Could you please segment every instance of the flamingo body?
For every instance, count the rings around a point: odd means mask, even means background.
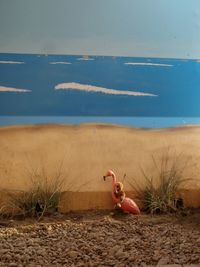
[[[137,205],[131,198],[125,197],[126,198],[122,201],[124,202],[121,202],[121,208],[125,213],[140,214],[140,211]]]

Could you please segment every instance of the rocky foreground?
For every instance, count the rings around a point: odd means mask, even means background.
[[[0,266],[8,267],[55,266],[116,266],[116,267],[129,266],[162,265],[171,264],[200,264],[200,218],[199,214],[189,215],[185,217],[172,215],[168,216],[158,216],[142,215],[137,217],[128,215],[118,215],[107,212],[98,213],[91,212],[79,214],[74,214],[45,218],[40,222],[27,220],[23,221],[0,221]]]

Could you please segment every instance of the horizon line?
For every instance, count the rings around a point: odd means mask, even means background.
[[[86,54],[62,53],[58,53],[54,52],[48,53],[43,53],[37,52],[39,53],[33,52],[0,52],[0,56],[2,54],[7,54],[26,55],[34,55],[39,56],[37,55],[44,56],[68,56],[81,57],[85,56],[92,57],[105,57],[124,58],[144,58],[155,59],[159,59],[178,60],[193,60],[195,61],[200,60],[200,56],[199,58],[195,57],[196,58],[178,57],[168,57],[160,56],[162,57],[156,56],[144,56],[124,55],[118,55],[114,54],[110,55],[104,54],[92,54],[86,53]]]

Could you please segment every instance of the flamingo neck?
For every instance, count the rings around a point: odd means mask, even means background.
[[[112,175],[112,196],[114,203],[119,203],[120,201],[115,195],[115,191],[116,177],[114,173]]]
[[[116,177],[114,173],[112,175],[112,185],[114,186],[116,183]]]

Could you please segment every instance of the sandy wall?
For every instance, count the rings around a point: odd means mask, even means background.
[[[0,189],[26,190],[30,185],[32,180],[36,177],[43,177],[48,180],[59,176],[64,182],[63,191],[68,191],[69,193],[64,194],[61,203],[62,208],[65,212],[71,209],[109,208],[113,206],[110,198],[111,182],[109,179],[104,182],[102,177],[108,169],[113,169],[116,174],[118,179],[123,181],[127,192],[134,189],[129,185],[135,181],[140,185],[144,184],[144,178],[141,171],[141,166],[149,176],[155,173],[155,166],[152,161],[153,154],[158,164],[165,150],[169,152],[169,157],[173,158],[175,154],[180,155],[182,163],[186,166],[184,172],[185,177],[193,178],[186,186],[188,190],[184,198],[194,206],[200,206],[200,195],[198,189],[200,186],[200,127],[195,126],[156,130],[134,129],[108,125],[85,125],[75,126],[53,125],[39,125],[35,126],[22,126],[0,127]],[[192,191],[197,190],[198,193],[193,194]]]

